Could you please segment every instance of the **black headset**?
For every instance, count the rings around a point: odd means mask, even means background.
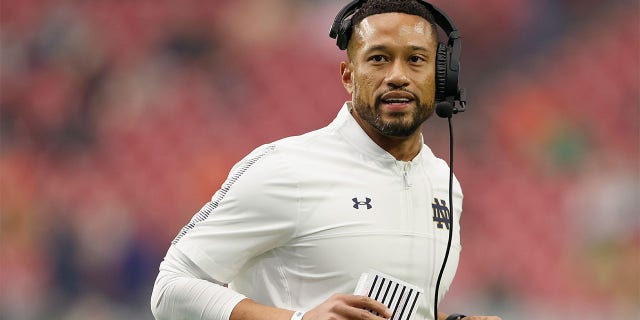
[[[425,6],[433,16],[436,24],[447,34],[448,40],[447,44],[440,42],[437,47],[435,68],[436,80],[435,82],[436,88],[435,100],[436,104],[436,111],[440,117],[449,117],[453,114],[466,110],[466,99],[464,89],[459,87],[460,62],[461,50],[461,35],[452,21],[443,11],[429,3],[419,0],[416,1]],[[351,22],[351,16],[368,0],[356,0],[351,2],[339,11],[330,30],[330,37],[336,39],[337,46],[342,50],[347,49],[353,26]],[[455,101],[460,101],[460,107],[455,107]]]

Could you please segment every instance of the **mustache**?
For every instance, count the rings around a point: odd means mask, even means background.
[[[420,101],[420,100],[417,94],[412,91],[405,88],[399,88],[395,89],[388,89],[376,95],[375,99],[376,103],[381,103],[382,101],[382,96],[383,96],[388,93],[393,92],[403,92],[408,93],[413,97],[414,101]]]

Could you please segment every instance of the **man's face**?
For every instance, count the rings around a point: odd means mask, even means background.
[[[352,94],[353,107],[357,118],[366,131],[388,137],[407,137],[414,133],[433,112],[435,89],[434,81],[436,48],[437,43],[429,22],[418,16],[401,13],[386,13],[369,16],[356,26],[349,45],[350,61],[341,63],[342,80],[347,91]]]

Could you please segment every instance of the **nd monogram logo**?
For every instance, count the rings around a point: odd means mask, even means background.
[[[448,230],[450,227],[450,213],[449,209],[446,205],[446,201],[434,198],[434,203],[432,203],[433,215],[433,221],[437,223],[437,228],[442,229],[444,224]]]
[[[367,210],[372,208],[371,201],[371,199],[367,197],[366,196],[365,201],[359,201],[358,198],[352,198],[352,200],[354,203],[353,208],[358,209],[361,207],[359,206],[366,206],[366,208]]]

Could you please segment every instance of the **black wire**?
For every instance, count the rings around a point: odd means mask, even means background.
[[[453,177],[453,151],[454,149],[453,144],[454,138],[453,140],[452,117],[449,115],[448,120],[450,141],[449,160],[449,218],[449,227],[448,240],[444,258],[437,280],[436,284],[434,300],[434,320],[438,320],[437,309],[440,283],[442,279],[448,258],[451,246],[453,231],[454,222],[453,219],[453,201],[452,197]]]

